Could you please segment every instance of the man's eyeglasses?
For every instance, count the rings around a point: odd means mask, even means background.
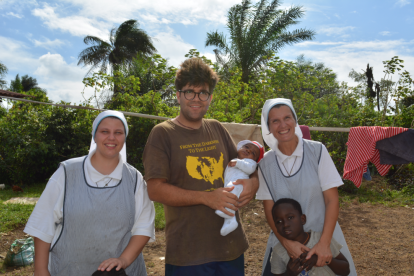
[[[206,101],[210,98],[211,94],[211,93],[204,91],[198,92],[200,93],[195,92],[192,90],[186,90],[184,91],[178,90],[179,92],[184,94],[185,99],[189,100],[193,100],[196,96],[197,94],[198,96],[198,98],[202,101]]]

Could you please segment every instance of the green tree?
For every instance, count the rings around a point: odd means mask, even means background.
[[[6,87],[5,86],[7,83],[5,79],[4,81],[4,78],[8,71],[7,67],[2,63],[0,61],[0,88]]]
[[[20,78],[19,74],[17,74],[14,81],[12,79],[9,90],[15,92],[27,92],[31,90],[35,91],[35,94],[39,94],[38,93],[46,95],[46,90],[39,87],[36,78],[30,77],[27,75],[25,75]]]
[[[35,88],[38,88],[38,84],[36,79],[32,77],[27,76],[29,75],[25,75],[21,77],[21,82],[23,90],[23,91],[27,92],[28,91]]]
[[[107,42],[95,36],[86,36],[84,39],[84,43],[91,46],[83,50],[79,55],[78,65],[91,66],[88,74],[97,68],[102,72],[106,73],[109,65],[112,70],[112,72],[117,71],[122,64],[130,65],[138,54],[145,55],[150,55],[157,51],[156,50],[152,43],[151,37],[143,30],[138,27],[138,22],[135,20],[127,20],[121,24],[118,28],[114,28],[110,31],[109,42]]]
[[[15,92],[22,92],[23,90],[23,86],[21,82],[21,80],[19,76],[19,74],[17,74],[15,78],[15,80],[11,80],[11,82],[9,90]]]
[[[243,0],[241,4],[237,4],[229,9],[227,19],[227,27],[230,34],[229,42],[223,33],[213,32],[207,33],[206,46],[214,46],[218,47],[214,50],[218,62],[228,67],[232,67],[236,66],[242,69],[242,81],[248,84],[251,73],[260,68],[267,63],[267,57],[274,53],[278,52],[282,47],[314,38],[315,32],[311,30],[303,29],[297,29],[292,31],[288,31],[289,27],[298,23],[298,19],[304,15],[304,9],[300,6],[294,6],[286,10],[277,9],[281,5],[281,0],[274,0],[270,2],[266,0],[262,0],[253,5],[251,0]]]
[[[140,89],[136,92],[140,95],[146,94],[151,91],[153,91],[161,94],[162,99],[171,102],[171,100],[175,94],[175,87],[174,83],[175,79],[176,68],[172,66],[168,66],[167,60],[163,58],[158,54],[156,54],[147,57],[137,56],[129,67],[122,66],[122,70],[125,76],[130,76],[132,75],[139,78],[140,82]]]
[[[304,55],[299,55],[296,60],[296,66],[299,72],[304,74],[310,83],[312,83],[317,87],[311,93],[315,98],[319,98],[329,94],[339,94],[339,85],[337,79],[337,75],[330,68],[326,67],[323,62],[315,63],[311,60],[304,57]],[[310,92],[310,89],[302,89],[302,91]]]

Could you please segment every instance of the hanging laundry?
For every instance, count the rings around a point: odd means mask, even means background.
[[[299,126],[301,130],[303,135],[303,139],[311,140],[311,137],[309,127],[305,125],[301,125]]]
[[[253,124],[249,124],[229,123],[222,123],[222,124],[227,130],[229,132],[233,139],[236,144],[241,141],[244,140],[250,140],[259,142],[260,144],[264,145],[264,144],[261,132],[261,127],[257,125]]]
[[[369,160],[375,165],[380,175],[385,175],[392,165],[384,165],[380,164],[380,156],[379,152],[375,147],[377,141],[397,135],[408,130],[407,128],[389,127],[381,127],[376,126],[372,127],[351,127],[347,144],[348,148],[346,160],[345,161],[343,178],[351,181],[359,188],[361,184],[363,175],[366,171]]]
[[[367,165],[367,169],[366,171],[363,175],[363,178],[368,181],[371,181],[372,179],[369,167]]]
[[[410,129],[407,131],[402,133],[386,139],[381,140],[376,143],[376,149],[378,149],[380,154],[380,164],[386,164],[393,165],[406,164],[414,161],[414,129]]]

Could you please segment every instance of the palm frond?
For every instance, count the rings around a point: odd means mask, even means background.
[[[297,43],[313,39],[316,33],[312,30],[300,29],[298,29],[291,32],[285,32],[279,35],[278,39],[268,48],[276,52],[280,50],[283,47],[287,45],[291,45]]]
[[[214,46],[218,47],[218,50],[225,53],[226,54],[230,53],[231,51],[226,41],[227,40],[225,35],[222,33],[218,33],[216,30],[215,32],[207,33],[207,38],[205,44],[206,48],[208,46]]]
[[[111,48],[107,46],[110,46],[108,45],[100,45],[98,46],[92,46],[85,49],[78,56],[79,60],[77,65],[81,65],[85,66],[90,65],[94,65],[95,63],[99,63],[104,59],[107,57],[110,52]]]
[[[137,21],[132,19],[124,22],[117,28],[111,29],[109,36],[109,43],[94,36],[86,36],[84,39],[85,44],[90,44],[94,45],[85,49],[79,54],[78,65],[91,66],[89,73],[98,68],[105,73],[109,66],[111,66],[113,70],[123,63],[127,68],[132,64],[132,60],[139,54],[150,55],[157,51],[156,50],[149,35],[143,30],[138,28],[139,25]]]
[[[277,18],[267,30],[265,34],[264,33],[264,37],[272,38],[276,36],[282,32],[286,30],[292,25],[294,25],[298,23],[297,19],[301,18],[304,14],[304,9],[300,6],[294,6],[287,10],[280,13]]]
[[[106,42],[97,37],[93,36],[87,36],[84,38],[84,42],[86,45],[93,44],[99,45],[103,43],[107,43]]]

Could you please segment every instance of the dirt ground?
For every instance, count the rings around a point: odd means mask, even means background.
[[[414,275],[414,206],[408,207],[386,207],[382,205],[361,204],[354,202],[341,207],[339,221],[345,236],[359,275]],[[241,211],[244,228],[251,246],[245,254],[245,267],[247,276],[260,275],[264,253],[269,232],[269,228],[266,223],[262,205],[260,201],[253,201]],[[163,231],[156,231],[156,241],[147,245],[144,250],[144,254],[148,275],[164,275],[164,256],[165,240]],[[1,236],[0,249],[0,255],[4,257],[6,251],[14,239],[24,237],[23,228],[19,228],[5,236]],[[5,275],[33,275],[33,266],[24,268],[7,268]]]

